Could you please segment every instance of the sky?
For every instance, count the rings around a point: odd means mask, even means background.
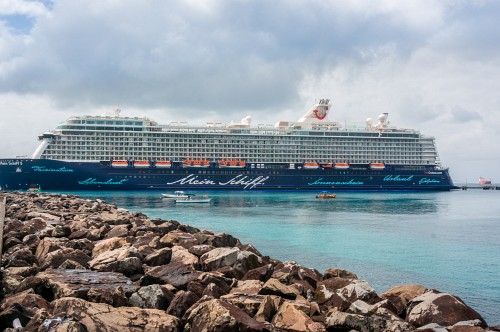
[[[203,124],[208,121],[232,122],[250,115],[255,123],[275,123],[281,120],[296,121],[318,99],[327,98],[331,100],[330,120],[361,123],[386,111],[392,126],[418,129],[424,134],[434,136],[442,164],[448,168],[455,182],[476,182],[480,175],[500,183],[500,0],[344,0],[7,0],[0,1],[0,159],[30,154],[37,148],[37,134],[51,130],[72,115],[98,115],[119,107],[126,116],[146,116],[160,123],[175,121]]]

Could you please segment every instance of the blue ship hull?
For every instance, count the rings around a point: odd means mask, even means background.
[[[373,190],[406,190],[447,191],[455,188],[447,170],[428,166],[387,165],[381,170],[371,170],[367,164],[351,165],[349,169],[340,170],[332,168],[305,169],[298,165],[291,170],[288,164],[265,165],[265,168],[250,168],[251,164],[242,169],[230,168],[219,168],[214,164],[207,168],[182,168],[179,163],[173,163],[171,168],[157,168],[153,166],[146,168],[134,168],[132,164],[124,168],[114,168],[109,161],[99,162],[69,162],[45,159],[0,159],[0,187],[4,190],[25,190],[32,187],[39,187],[44,190],[194,190],[358,190],[362,191]]]

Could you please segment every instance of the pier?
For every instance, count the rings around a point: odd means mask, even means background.
[[[488,184],[489,185],[473,184],[468,184],[461,186],[462,191],[463,190],[473,189],[492,190],[500,190],[500,186]]]

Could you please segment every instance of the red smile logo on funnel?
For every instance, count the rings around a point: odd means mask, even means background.
[[[320,114],[320,111],[316,109],[317,110],[313,110],[313,112],[315,115],[317,119],[321,120],[325,119],[327,114],[326,109],[327,111],[328,107],[325,107],[324,110],[323,109]]]

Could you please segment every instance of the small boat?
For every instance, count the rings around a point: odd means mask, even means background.
[[[113,162],[112,160],[111,166],[115,168],[124,168],[128,167],[128,161],[124,160],[114,160]]]
[[[375,170],[384,170],[385,168],[385,164],[383,163],[371,163],[370,165],[370,169]]]
[[[322,164],[321,167],[325,169],[329,169],[333,167],[333,164],[332,163],[328,163],[326,164]]]
[[[150,163],[151,162],[142,160],[138,160],[133,162],[133,166],[136,168],[148,168],[150,167]]]
[[[198,197],[189,196],[186,198],[181,198],[175,199],[175,202],[178,204],[182,204],[201,203],[210,203],[211,201],[211,199],[206,195],[202,195],[204,196],[196,196]]]
[[[244,168],[246,164],[244,161],[240,160],[220,160],[218,164],[220,168]]]
[[[312,163],[304,163],[304,169],[317,169],[319,168],[319,164],[314,162]]]
[[[315,196],[317,197],[315,198],[326,199],[336,198],[336,194],[332,193],[324,192],[322,192]]]
[[[182,166],[184,167],[203,168],[207,168],[210,166],[210,162],[207,160],[185,160],[182,162]]]
[[[31,186],[26,190],[29,192],[41,192],[41,187],[39,186]]]
[[[349,164],[347,163],[335,163],[334,168],[337,169],[347,169],[349,168]]]
[[[163,198],[180,199],[187,198],[192,196],[196,196],[193,194],[187,194],[183,191],[176,191],[172,194],[161,194],[162,199]]]
[[[488,185],[492,184],[491,180],[486,179],[482,177],[479,177],[478,184],[484,185]]]
[[[171,166],[171,162],[169,161],[156,161],[155,165],[157,169],[158,168],[170,168]]]

